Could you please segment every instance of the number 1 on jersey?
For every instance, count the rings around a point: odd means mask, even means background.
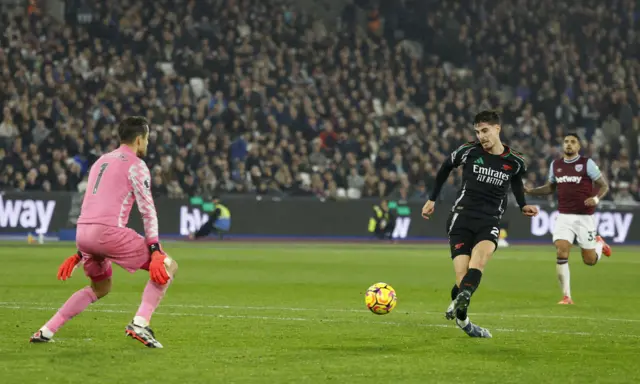
[[[100,168],[100,171],[97,177],[92,193],[93,194],[95,195],[97,193],[98,189],[101,179],[109,164],[110,163],[103,163]]]

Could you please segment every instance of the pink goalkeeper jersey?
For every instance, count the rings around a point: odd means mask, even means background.
[[[158,242],[158,223],[156,211],[150,187],[150,172],[144,161],[138,158],[134,152],[127,146],[120,146],[119,148],[100,157],[92,167],[89,173],[88,182],[79,219],[77,224],[99,224],[117,227],[126,227],[133,204],[136,201],[143,220],[147,244]]]

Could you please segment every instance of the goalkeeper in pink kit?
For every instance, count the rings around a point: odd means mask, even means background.
[[[77,265],[82,262],[86,276],[91,280],[91,285],[74,293],[50,320],[31,337],[30,342],[49,342],[57,331],[68,321],[85,310],[89,305],[108,294],[112,285],[112,262],[132,273],[140,269],[148,270],[151,277],[144,290],[141,304],[131,323],[126,326],[125,334],[151,348],[162,348],[148,324],[177,270],[177,263],[163,252],[159,244],[157,215],[150,189],[150,175],[148,167],[140,158],[146,155],[148,142],[149,128],[147,120],[143,117],[128,117],[119,124],[118,132],[121,143],[119,148],[100,157],[90,170],[87,186],[77,227],[76,244],[79,252],[69,258],[59,267],[58,280],[67,280]],[[126,226],[134,201],[136,202],[144,222],[145,238]]]

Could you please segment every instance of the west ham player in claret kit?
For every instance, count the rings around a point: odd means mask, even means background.
[[[599,202],[609,191],[608,185],[598,166],[592,159],[580,156],[579,152],[581,147],[579,138],[576,134],[570,133],[565,136],[563,144],[564,158],[552,162],[549,169],[549,175],[547,183],[543,186],[531,189],[525,189],[526,193],[535,196],[542,196],[551,194],[557,191],[559,213],[553,231],[553,241],[555,245],[557,257],[556,264],[557,275],[563,294],[563,298],[558,304],[574,304],[571,296],[570,283],[570,272],[568,262],[571,247],[575,241],[581,249],[582,257],[585,264],[592,266],[598,263],[603,253],[607,257],[611,255],[611,249],[597,233],[594,212]]]
[[[456,282],[451,291],[451,303],[444,314],[448,320],[456,319],[456,324],[470,337],[490,338],[491,334],[488,330],[471,323],[467,315],[467,310],[472,296],[478,287],[485,267],[496,249],[499,236],[501,219],[506,209],[507,195],[511,189],[524,216],[531,217],[538,215],[538,208],[526,204],[522,179],[526,171],[526,165],[522,155],[501,142],[500,137],[501,124],[499,114],[493,111],[484,111],[477,114],[474,119],[474,129],[478,140],[462,145],[453,152],[442,165],[436,177],[436,185],[422,211],[423,218],[427,219],[434,213],[436,200],[451,171],[457,167],[462,167],[462,187],[458,193],[447,223],[447,231],[456,277]]]
[[[150,189],[150,171],[141,157],[146,155],[148,142],[149,128],[147,120],[143,117],[128,117],[119,124],[118,132],[121,143],[119,148],[100,157],[92,167],[89,173],[88,182],[77,227],[76,244],[79,252],[63,262],[58,271],[58,280],[68,280],[77,265],[82,262],[85,273],[92,284],[74,293],[50,320],[31,337],[31,343],[51,342],[54,334],[68,321],[85,310],[89,305],[108,294],[112,286],[112,261],[131,273],[141,269],[149,271],[150,279],[144,290],[140,307],[132,321],[125,329],[125,334],[151,348],[162,348],[149,325],[151,317],[164,295],[177,270],[177,263],[163,252],[159,244],[157,215]],[[144,222],[145,238],[126,226],[134,201],[136,202]]]

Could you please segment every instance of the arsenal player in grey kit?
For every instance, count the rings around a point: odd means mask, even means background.
[[[597,233],[594,215],[595,209],[601,199],[607,194],[609,187],[599,168],[592,159],[580,156],[579,152],[581,147],[579,138],[576,134],[570,133],[565,136],[563,146],[564,154],[563,158],[552,162],[550,167],[548,181],[544,186],[531,189],[525,188],[525,192],[534,196],[541,196],[550,194],[557,190],[559,213],[553,232],[553,239],[557,252],[557,274],[563,293],[563,299],[557,304],[575,304],[571,298],[570,283],[570,274],[568,262],[571,247],[574,241],[580,246],[584,263],[591,266],[595,265],[600,259],[602,254],[608,257],[611,253],[611,249]]]

